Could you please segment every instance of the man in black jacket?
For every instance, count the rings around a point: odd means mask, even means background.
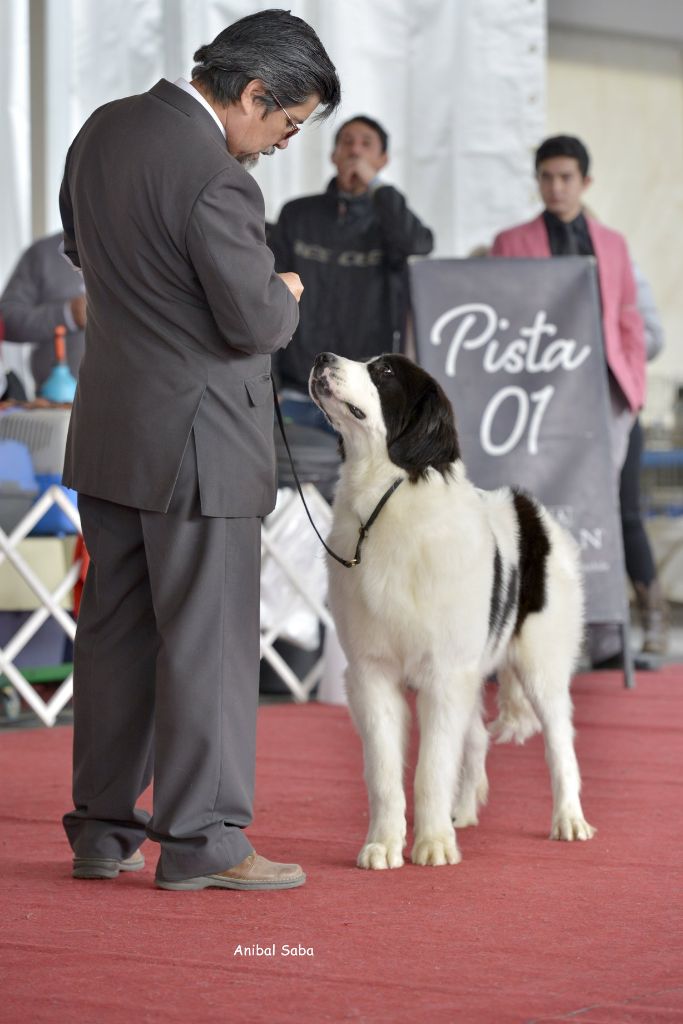
[[[356,360],[402,349],[408,308],[406,261],[409,255],[427,255],[433,249],[433,234],[409,209],[402,194],[377,176],[388,162],[388,135],[379,122],[359,114],[343,124],[336,134],[332,160],[338,172],[324,193],[300,198],[285,205],[269,239],[276,258],[276,269],[295,270],[305,282],[306,289],[301,301],[299,327],[290,346],[278,354],[275,365],[280,384],[283,413],[297,424],[324,426],[322,415],[308,397],[308,377],[315,354],[326,349]]]

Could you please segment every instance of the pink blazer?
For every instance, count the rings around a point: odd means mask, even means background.
[[[636,288],[627,246],[623,236],[587,216],[589,232],[596,257],[602,304],[603,328],[606,360],[632,411],[636,411],[644,404],[646,354],[642,319],[636,305]],[[542,215],[533,220],[502,232],[495,237],[491,255],[495,256],[519,258],[543,258],[551,256],[547,232]]]

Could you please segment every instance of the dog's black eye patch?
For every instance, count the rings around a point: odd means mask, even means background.
[[[385,360],[380,359],[370,363],[370,375],[376,385],[386,380],[395,376],[395,371],[389,362]]]
[[[348,408],[354,417],[361,420],[366,418],[366,414],[360,409],[354,405],[350,403],[346,403]]]

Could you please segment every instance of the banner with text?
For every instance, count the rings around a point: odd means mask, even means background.
[[[625,579],[617,484],[611,464],[609,430],[609,399],[595,263],[592,258],[568,257],[560,259],[457,259],[416,261],[409,266],[418,362],[438,379],[453,404],[464,461],[471,481],[486,490],[506,485],[521,487],[538,497],[573,535],[581,547],[588,622],[623,622],[626,614]]]

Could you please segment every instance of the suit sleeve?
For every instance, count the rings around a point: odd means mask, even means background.
[[[63,238],[64,254],[75,267],[80,269],[81,265],[76,243],[73,208],[68,178],[72,147],[66,157],[64,174],[59,193],[59,205],[64,235]]]
[[[506,232],[500,232],[495,238],[491,250],[490,255],[494,257],[505,257],[509,255],[506,236]]]
[[[651,361],[660,353],[664,346],[664,329],[654,296],[649,283],[642,271],[636,263],[632,263],[632,269],[636,287],[637,305],[643,321],[645,344],[647,360]]]
[[[286,286],[274,271],[273,254],[266,244],[262,198],[251,178],[236,182],[231,171],[224,171],[208,183],[194,204],[186,230],[187,251],[219,330],[228,345],[243,352],[269,354],[288,344],[298,322],[298,304]]]
[[[43,283],[43,272],[34,248],[30,247],[22,256],[7,284],[0,301],[0,314],[4,319],[6,336],[9,341],[39,343],[52,343],[55,328],[64,323],[64,299],[46,301]],[[60,257],[55,253],[55,260]],[[74,295],[78,291],[75,286]]]
[[[411,255],[427,255],[432,251],[434,244],[433,234],[408,207],[402,194],[392,186],[382,185],[373,192],[374,205],[385,241],[390,262],[400,264]]]
[[[642,397],[645,393],[646,353],[643,320],[637,306],[637,291],[631,263],[626,243],[623,242],[621,277],[621,290],[619,310],[619,324],[622,354],[629,367],[636,391]]]
[[[273,253],[275,262],[275,268],[277,272],[296,271],[296,264],[288,226],[288,208],[286,204],[282,210],[276,224],[271,225],[267,236],[269,245]],[[279,389],[281,380],[281,363],[286,356],[285,349],[280,349],[274,356],[272,362],[272,372]]]
[[[295,265],[292,247],[287,226],[287,207],[284,207],[276,224],[271,226],[268,241],[273,253],[277,272],[288,272],[293,270]]]

